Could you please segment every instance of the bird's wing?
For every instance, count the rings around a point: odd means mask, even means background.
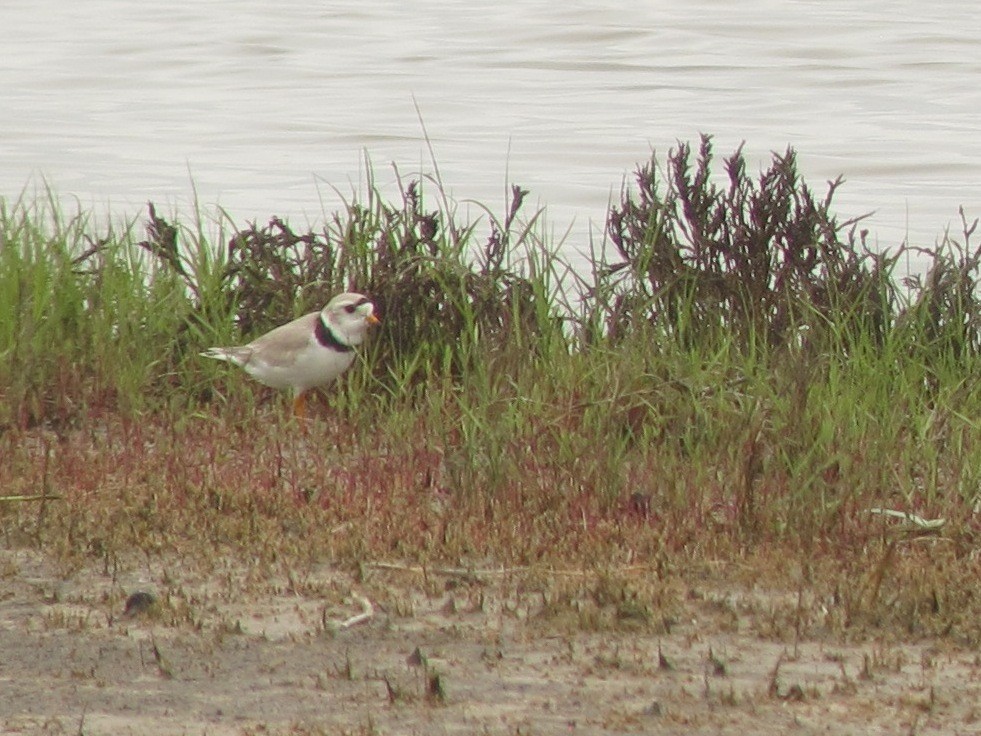
[[[252,359],[262,361],[271,366],[283,367],[291,365],[296,359],[297,354],[307,346],[313,338],[316,322],[319,317],[319,312],[312,312],[305,315],[272,330],[253,341],[249,346],[253,351]]]

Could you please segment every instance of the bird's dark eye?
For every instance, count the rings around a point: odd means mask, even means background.
[[[346,305],[344,308],[347,313],[352,314],[354,313],[356,309],[356,305]]]

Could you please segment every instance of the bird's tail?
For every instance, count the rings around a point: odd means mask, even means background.
[[[228,348],[212,347],[200,353],[201,356],[218,360],[235,362],[234,356]]]

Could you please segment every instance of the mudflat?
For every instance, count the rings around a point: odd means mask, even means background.
[[[562,607],[551,607],[547,575],[497,569],[469,570],[377,564],[353,572],[322,563],[297,574],[246,559],[215,559],[205,566],[180,560],[132,561],[112,571],[99,564],[65,570],[39,552],[23,548],[2,550],[0,618],[0,728],[4,733],[163,734],[500,734],[981,733],[981,655],[938,639],[906,641],[888,636],[796,636],[773,623],[790,609],[814,622],[822,613],[822,602],[779,592],[724,587],[717,581],[686,588],[683,603],[656,623],[592,596]],[[572,590],[581,584],[571,572],[559,584]]]

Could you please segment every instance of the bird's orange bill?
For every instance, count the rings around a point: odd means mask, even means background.
[[[365,320],[370,324],[375,325],[380,324],[380,319],[373,314],[370,314]]]

